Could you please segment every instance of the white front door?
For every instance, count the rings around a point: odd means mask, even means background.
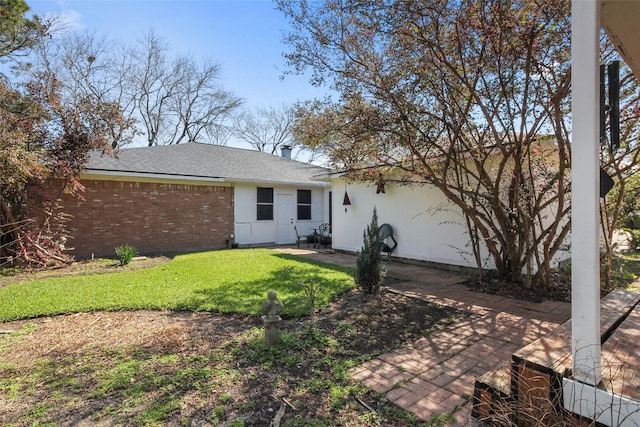
[[[289,194],[277,194],[276,205],[276,225],[277,227],[276,244],[290,244],[295,242],[295,238],[293,230],[293,195]]]

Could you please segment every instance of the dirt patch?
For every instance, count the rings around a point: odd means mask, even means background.
[[[550,287],[539,286],[529,288],[522,284],[518,285],[499,279],[489,277],[481,281],[475,278],[462,282],[471,289],[478,292],[498,295],[527,301],[538,302],[542,302],[546,300],[568,302],[571,298],[571,287],[570,280],[563,276],[558,276],[555,281],[554,285]]]
[[[280,413],[282,426],[351,425],[423,425],[418,419],[391,404],[382,396],[372,392],[350,378],[348,369],[402,344],[426,335],[463,317],[465,313],[392,293],[384,293],[378,297],[367,297],[353,290],[320,310],[313,319],[284,319],[280,344],[266,348],[260,318],[203,313],[154,311],[83,313],[1,324],[0,329],[18,331],[12,334],[0,334],[0,423],[18,426],[52,423],[59,425],[194,425],[268,426]]]
[[[0,287],[10,283],[54,277],[64,277],[77,276],[91,274],[102,274],[131,271],[152,267],[172,261],[170,257],[162,256],[157,257],[136,257],[127,266],[120,266],[118,261],[100,258],[91,260],[86,260],[76,261],[69,265],[53,268],[38,270],[28,269],[15,274],[7,275],[0,275]]]

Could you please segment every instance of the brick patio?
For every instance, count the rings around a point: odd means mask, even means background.
[[[552,302],[535,303],[475,292],[460,283],[465,279],[461,274],[417,265],[393,262],[386,264],[388,278],[402,280],[391,280],[390,291],[467,311],[469,315],[456,324],[437,330],[428,336],[381,355],[377,358],[352,369],[353,377],[374,390],[385,394],[389,400],[404,409],[412,412],[425,421],[438,414],[451,413],[455,420],[451,426],[472,426],[478,424],[471,418],[472,400],[476,378],[493,369],[510,365],[511,355],[521,348],[553,330],[570,317],[570,303]],[[335,264],[355,266],[355,255],[324,251],[287,249],[288,252]]]

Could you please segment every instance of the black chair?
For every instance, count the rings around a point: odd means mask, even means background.
[[[306,236],[300,236],[297,229],[296,225],[294,225],[294,230],[296,235],[297,243],[297,248],[301,247],[300,246],[301,239],[305,239],[307,243],[308,248],[309,246],[309,238]]]
[[[393,229],[390,224],[384,223],[379,228],[378,235],[378,239],[382,246],[381,251],[387,254],[387,260],[391,262],[391,255],[397,247],[397,242],[393,235]]]

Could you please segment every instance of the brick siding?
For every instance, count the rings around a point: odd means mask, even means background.
[[[72,216],[67,226],[71,237],[67,243],[72,254],[80,258],[114,256],[114,247],[127,244],[136,248],[141,255],[205,250],[225,247],[233,230],[233,186],[216,186],[93,180],[82,180],[85,187],[84,201],[64,195],[61,202],[64,211]]]

